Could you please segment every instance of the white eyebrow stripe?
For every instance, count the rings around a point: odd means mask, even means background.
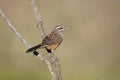
[[[57,27],[55,28],[57,29],[62,28],[59,26]]]

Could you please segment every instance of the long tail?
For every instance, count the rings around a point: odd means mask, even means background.
[[[37,45],[32,47],[27,50],[26,49],[26,53],[29,53],[34,51],[39,48],[41,48],[41,44],[39,44]]]

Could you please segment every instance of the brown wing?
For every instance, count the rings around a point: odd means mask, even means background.
[[[62,36],[57,33],[52,34],[54,33],[49,34],[51,35],[46,36],[43,40],[41,44],[43,47],[47,47],[49,49],[55,50],[60,44],[63,40]]]

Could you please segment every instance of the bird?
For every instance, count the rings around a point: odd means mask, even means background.
[[[41,43],[32,47],[27,50],[26,49],[26,53],[28,53],[32,52],[36,55],[37,55],[39,54],[35,51],[38,49],[47,49],[45,50],[49,53],[51,53],[56,50],[56,48],[60,45],[63,40],[63,31],[71,27],[69,26],[57,25],[59,26],[55,26],[52,31],[51,33],[44,37]]]

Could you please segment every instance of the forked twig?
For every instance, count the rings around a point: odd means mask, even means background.
[[[38,55],[37,56],[40,60],[46,64],[51,75],[52,80],[62,80],[62,78],[60,66],[58,58],[53,54],[50,55],[53,57],[50,58],[52,62],[52,63],[49,61],[50,60],[40,54],[36,51],[34,51],[33,54],[37,53]],[[31,0],[31,4],[33,11],[35,15],[36,20],[38,24],[38,27],[41,33],[42,38],[44,38],[46,35],[43,25],[43,22],[40,16],[37,5],[36,6],[35,0]],[[31,45],[29,45],[25,39],[23,37],[16,29],[5,15],[0,8],[0,14],[7,23],[11,29],[22,42],[28,49],[29,47],[30,49]],[[52,67],[53,64],[54,67]],[[54,62],[53,60],[54,58]]]
[[[37,5],[35,1],[36,0],[31,0],[31,4],[35,17],[38,24],[37,26],[39,29],[41,33],[42,38],[44,38],[46,35],[43,25],[43,22],[40,16]],[[51,72],[52,79],[53,80],[62,80],[61,70],[58,58],[53,54],[51,54],[52,58],[51,56],[51,60],[55,70],[55,72],[53,71],[52,70],[53,74]],[[50,70],[48,71],[52,72]],[[55,59],[54,61],[52,60]],[[47,62],[46,61],[46,63],[47,63]]]
[[[0,14],[7,23],[11,29],[22,42],[27,48],[30,48],[31,47],[23,37],[16,29],[5,15],[0,8]],[[44,57],[40,54],[37,55],[37,56],[41,61],[45,62],[45,63],[47,66],[51,75],[53,78],[52,80],[56,80],[54,78],[54,72],[52,70],[51,63]],[[37,50],[36,53],[38,53]]]
[[[36,4],[35,0],[31,0],[31,4],[35,17],[37,22],[37,26],[39,29],[41,33],[42,38],[44,38],[46,35],[43,25],[43,22],[40,16],[37,5]]]

